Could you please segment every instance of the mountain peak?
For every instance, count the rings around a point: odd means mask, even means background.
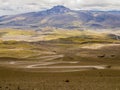
[[[51,9],[55,9],[53,8],[58,9],[69,9],[67,7],[60,5],[56,5],[58,6],[55,6]]]
[[[47,11],[50,11],[48,12],[57,13],[65,13],[71,11],[70,9],[66,7],[61,5],[56,5],[58,6],[55,6]]]

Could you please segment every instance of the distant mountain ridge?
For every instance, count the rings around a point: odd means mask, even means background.
[[[113,29],[120,28],[120,11],[92,11],[82,10],[78,11],[72,10],[63,6],[59,5],[58,6],[54,6],[53,8],[43,11],[37,12],[33,12],[21,14],[10,16],[4,16],[0,17],[0,28],[9,27],[14,28],[27,29],[25,28],[31,29],[35,29],[47,27],[63,28],[68,29],[82,29],[86,28],[99,29]]]

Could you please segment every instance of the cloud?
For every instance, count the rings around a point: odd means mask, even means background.
[[[82,9],[87,10],[120,10],[120,0],[103,0],[105,1],[97,0],[0,0],[0,15],[11,14],[26,13],[24,12],[38,11],[47,9],[53,7],[51,6],[59,5],[63,5],[71,9],[78,10]]]

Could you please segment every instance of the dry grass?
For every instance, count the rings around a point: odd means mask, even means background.
[[[102,35],[100,34],[92,33],[86,34],[86,32],[82,32],[82,36],[80,31],[75,31],[74,33],[71,31],[65,31],[64,35],[62,32],[64,31],[55,31],[55,35],[58,35],[57,38],[64,37],[66,38],[64,39],[58,39],[53,42],[54,41],[45,42],[34,42],[29,43],[25,42],[7,41],[6,42],[2,41],[1,40],[0,47],[0,62],[19,61],[32,61],[34,64],[34,61],[38,62],[39,61],[41,57],[48,56],[56,54],[57,55],[64,55],[64,57],[58,58],[52,61],[58,62],[56,61],[65,61],[67,62],[72,61],[76,61],[80,63],[74,64],[75,65],[110,65],[112,69],[96,70],[88,70],[76,72],[56,72],[58,73],[52,72],[40,72],[39,68],[36,73],[34,69],[25,69],[9,67],[5,65],[0,65],[0,90],[120,90],[120,69],[119,69],[115,67],[119,67],[120,63],[120,55],[119,57],[120,51],[120,46],[111,46],[103,47],[95,49],[87,48],[82,48],[83,46],[87,46],[92,45],[97,42],[97,43],[106,45],[105,44],[106,40],[103,42],[102,40],[106,39],[106,34]],[[46,36],[47,39],[51,39],[54,35],[51,34]],[[111,39],[112,38],[107,37],[107,41],[108,39],[110,43],[114,43]],[[64,64],[55,64],[59,66],[66,65],[73,65],[71,64],[66,64],[62,63]],[[72,41],[73,42],[66,43],[64,42],[68,41]],[[78,35],[80,37],[74,37],[74,35]],[[92,40],[93,42],[89,44],[89,39],[90,41]],[[73,35],[72,37],[70,36]],[[57,43],[55,42],[58,41]]]

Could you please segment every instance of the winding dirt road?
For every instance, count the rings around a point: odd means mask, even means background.
[[[55,71],[62,72],[66,72],[70,71],[68,72],[78,71],[86,69],[90,70],[88,69],[104,69],[108,68],[108,65],[91,65],[85,66],[81,66],[77,63],[81,63],[77,61],[61,61],[56,59],[64,57],[64,55],[52,55],[50,56],[46,56],[40,57],[40,60],[38,61],[15,61],[5,62],[1,63],[0,61],[0,64],[6,66],[14,68],[29,69],[43,69],[44,72],[44,68],[45,69],[49,70],[53,72]],[[60,70],[57,70],[58,69]]]

